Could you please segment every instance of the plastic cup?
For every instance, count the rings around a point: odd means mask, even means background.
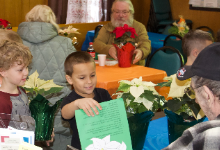
[[[98,54],[98,60],[99,66],[105,66],[106,56],[106,54]]]

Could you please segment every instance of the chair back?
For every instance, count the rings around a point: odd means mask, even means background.
[[[156,14],[156,17],[157,21],[168,20],[172,20],[171,14],[171,10],[169,0],[152,0],[155,14]]]
[[[103,26],[104,25],[100,24],[96,26],[94,36],[93,42],[94,40],[98,35],[98,33]]]
[[[179,51],[173,47],[169,46],[165,46],[161,48],[160,48],[151,55],[148,58],[145,66],[166,71],[167,75],[168,76],[169,76],[176,73],[179,68],[183,66],[182,59],[181,55]],[[172,51],[172,53],[168,53],[164,51]]]
[[[195,29],[199,29],[205,31],[206,31],[211,34],[214,39],[214,33],[212,29],[207,26],[200,26]]]
[[[186,56],[183,52],[182,45],[182,37],[178,35],[174,34],[171,34],[167,36],[164,41],[164,46],[171,46],[177,49],[177,51],[178,49],[180,53],[183,58],[183,64],[187,61],[187,57]],[[167,53],[174,53],[171,51],[167,51]]]

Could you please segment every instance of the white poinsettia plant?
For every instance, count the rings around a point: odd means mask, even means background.
[[[67,36],[72,33],[73,34],[80,34],[77,30],[79,29],[75,28],[71,27],[73,26],[68,26],[68,28],[64,29],[60,29],[59,32],[59,34],[66,36]]]
[[[56,85],[53,81],[54,80],[48,80],[46,81],[39,78],[38,79],[39,74],[38,74],[37,70],[32,74],[30,75],[25,83],[26,84],[22,86],[25,90],[26,91],[30,101],[32,100],[39,94],[45,97],[51,94],[54,94],[60,92],[62,90],[63,86]]]
[[[132,81],[124,80],[119,81],[120,83],[119,87],[117,91],[119,93],[115,93],[116,96],[117,94],[117,98],[123,98],[124,102],[125,102],[125,106],[127,110],[127,114],[130,115],[138,113],[141,113],[145,111],[151,111],[156,112],[158,109],[163,107],[165,100],[165,99],[163,96],[159,95],[157,91],[155,89],[156,84],[152,83],[153,82],[142,81],[142,77],[138,77],[140,78],[134,78]]]
[[[161,87],[165,86],[169,86],[170,88],[168,96],[169,97],[173,98],[172,99],[167,101],[163,107],[174,112],[179,115],[180,115],[185,119],[189,118],[189,116],[192,116],[197,120],[203,117],[204,117],[204,113],[200,107],[195,101],[195,98],[194,91],[191,91],[190,87],[191,81],[191,79],[189,79],[181,81],[177,79],[176,74],[175,74],[168,77],[165,77],[164,80],[168,80],[168,82],[164,82],[159,84]],[[191,92],[190,96],[188,93],[190,93]]]

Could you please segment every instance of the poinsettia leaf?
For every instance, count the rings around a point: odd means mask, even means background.
[[[121,43],[121,39],[119,38],[114,38],[114,42],[117,46],[118,45]]]
[[[49,95],[53,93],[57,93],[61,91],[63,88],[64,87],[51,87],[53,88],[49,88],[51,89],[47,91],[44,91],[43,95],[44,93],[44,97],[45,96]]]
[[[125,34],[129,37],[131,37],[131,32],[125,32]]]
[[[43,96],[45,96],[44,92],[45,90],[44,89],[40,89],[39,91],[38,89],[38,93]]]
[[[183,101],[181,101],[177,99],[171,99],[173,100],[168,100],[167,102],[167,106],[171,111],[176,112],[179,108],[180,110],[180,107],[184,104],[186,103]]]
[[[183,112],[180,113],[180,114],[183,118],[184,119],[189,119],[189,115],[187,113]]]
[[[123,82],[120,82],[120,84],[116,92],[120,91],[124,92],[128,92],[130,89],[131,85],[127,84]]]
[[[155,95],[153,95],[153,91],[145,90],[144,93],[141,94],[140,97],[144,97],[144,98],[148,99],[148,100],[153,102],[155,98]]]
[[[63,34],[66,36],[68,36],[68,33],[66,32]]]
[[[127,118],[131,117],[135,114],[129,112],[127,112]]]
[[[141,103],[137,109],[138,109],[137,112],[140,113],[147,111],[149,110]]]
[[[135,42],[131,41],[126,41],[132,44],[134,46],[135,46]]]
[[[34,89],[35,88],[31,88],[21,87],[22,88],[27,92],[33,93]]]
[[[172,80],[171,80],[167,82],[162,82],[157,84],[157,86],[164,87],[170,87],[170,86],[172,82]]]
[[[182,98],[182,99],[184,102],[191,101],[193,100],[191,99],[185,94],[184,94]]]
[[[191,100],[193,101],[188,101],[186,102],[187,104],[193,112],[195,115],[196,116],[197,116],[201,108],[200,108],[199,104],[196,103],[195,100]]]
[[[136,98],[129,93],[123,93],[122,97],[120,98],[123,98],[124,102],[127,98],[128,99],[132,101]]]

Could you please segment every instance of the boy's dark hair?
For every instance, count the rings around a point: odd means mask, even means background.
[[[20,36],[15,32],[11,30],[1,29],[0,30],[0,40],[11,40],[16,42],[23,43],[23,42]]]
[[[205,48],[206,44],[206,41],[212,41],[212,42],[214,41],[211,34],[206,31],[198,30],[199,29],[195,30],[191,30],[186,34],[185,34],[183,38],[182,43],[183,52],[187,57],[191,55],[190,54],[192,50],[192,49],[196,48],[201,51],[201,50]]]
[[[14,63],[18,63],[18,65],[24,64],[25,65],[29,65],[31,62],[33,57],[28,47],[27,47],[20,43],[13,41],[3,40],[1,41],[0,42],[0,71],[4,71],[10,69],[10,67],[14,65]]]
[[[79,52],[74,52],[68,55],[65,61],[64,66],[66,75],[72,76],[73,70],[73,65],[79,64],[82,63],[94,62],[94,66],[95,64],[93,57],[89,54],[89,53],[81,51],[77,51]]]

